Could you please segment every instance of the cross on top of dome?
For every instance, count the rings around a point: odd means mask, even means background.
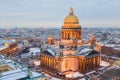
[[[73,14],[74,10],[71,6],[70,10],[70,14]]]

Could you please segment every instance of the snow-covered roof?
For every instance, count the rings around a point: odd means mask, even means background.
[[[7,40],[3,39],[0,39],[0,44],[7,43],[11,44],[15,42],[17,41],[14,39]]]
[[[6,49],[7,47],[8,46],[1,45],[0,47],[0,51]]]
[[[8,47],[4,45],[6,43],[11,44],[16,42],[17,41],[13,39],[7,40],[0,38],[0,50],[6,49]]]
[[[7,70],[9,71],[0,72],[1,73],[0,76],[0,80],[16,80],[24,78],[27,78],[30,74],[30,72],[32,76],[29,77],[34,78],[42,78],[43,76],[43,74],[35,72],[29,70],[25,67],[23,65],[11,60],[6,57],[2,55],[0,55],[0,66],[8,65],[9,68],[9,65],[12,69]],[[1,69],[3,68],[5,67],[1,67]]]
[[[40,52],[40,48],[30,48],[29,51],[34,53],[35,52]]]
[[[94,50],[86,48],[82,50],[77,54],[81,55],[85,55],[86,56],[92,52]]]
[[[54,56],[55,54],[55,52],[53,50],[49,49],[46,50]]]
[[[74,72],[72,75],[74,76],[72,77],[83,77],[84,75],[78,72]]]
[[[15,71],[10,71],[4,74],[5,73],[0,74],[3,76],[1,77],[0,78],[2,80],[9,80],[7,79],[11,80],[15,80],[27,77],[29,75],[26,74],[27,70],[25,71],[17,70],[13,70]]]
[[[19,69],[16,70],[7,72],[1,75],[5,75],[1,77],[0,76],[0,80],[9,80],[7,79],[12,80],[16,80],[24,78],[27,78],[29,74],[28,75],[28,70],[27,69],[23,69],[22,71]],[[31,71],[32,76],[31,74],[32,77],[30,78],[33,80],[35,79],[36,80],[35,78],[43,78],[44,77],[43,74]]]

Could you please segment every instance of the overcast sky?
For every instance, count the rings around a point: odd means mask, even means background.
[[[63,24],[64,19],[69,13],[69,8],[72,7],[74,8],[74,14],[79,18],[81,26],[82,25],[87,25],[98,24],[102,24],[111,25],[109,24],[115,25],[119,25],[120,23],[120,0],[0,0],[0,28],[3,27],[9,27],[7,28],[14,27],[61,27]]]

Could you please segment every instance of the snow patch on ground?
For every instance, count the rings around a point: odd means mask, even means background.
[[[101,61],[100,64],[100,66],[106,67],[110,66],[110,63],[103,61]]]

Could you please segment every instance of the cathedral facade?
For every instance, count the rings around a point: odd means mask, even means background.
[[[73,72],[78,71],[82,73],[84,73],[94,69],[98,67],[100,63],[100,55],[97,51],[90,49],[86,50],[88,49],[84,49],[85,51],[84,53],[84,50],[82,54],[82,50],[80,53],[73,55],[71,54],[65,55],[65,51],[63,55],[63,53],[60,53],[60,55],[54,54],[56,53],[52,54],[51,52],[53,52],[52,50],[48,49],[44,51],[43,52],[42,54],[41,52],[40,58],[41,62],[41,66],[42,68],[46,68],[56,72],[66,74],[67,72],[71,72],[71,71]]]
[[[82,46],[79,45],[82,43],[82,39],[81,32],[82,32],[81,27],[79,23],[79,22],[78,18],[74,15],[73,8],[71,8],[70,11],[69,15],[65,18],[64,23],[63,27],[62,25],[61,36],[61,42],[60,40],[58,44],[53,44],[53,42],[56,43],[58,42],[54,42],[54,38],[48,38],[48,43],[49,43],[46,48],[46,49],[43,50],[40,55],[41,67],[41,68],[46,69],[49,71],[54,72],[59,74],[63,74],[65,75],[69,73],[70,72],[77,72],[84,73],[94,69],[98,67],[99,67],[100,63],[100,53],[92,49],[88,48],[84,48],[84,50]],[[91,43],[93,43],[92,41]]]

